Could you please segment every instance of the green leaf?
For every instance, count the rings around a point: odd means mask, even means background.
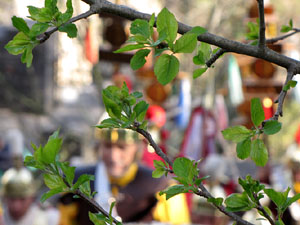
[[[127,45],[113,52],[116,53],[120,53],[133,50],[138,49],[145,47],[145,45],[143,44],[135,44],[131,45]]]
[[[251,148],[251,138],[248,138],[243,141],[238,143],[236,149],[238,158],[242,159],[243,160],[249,157],[250,156]]]
[[[176,53],[192,53],[196,47],[197,45],[197,35],[195,34],[184,34],[177,40],[176,41],[173,47],[173,52]]]
[[[36,37],[41,34],[45,32],[49,27],[48,23],[38,23],[40,22],[36,23],[31,27],[29,34],[30,37]]]
[[[204,55],[202,51],[198,51],[198,54],[197,55],[193,57],[193,61],[195,65],[205,65],[206,61]]]
[[[67,0],[66,5],[67,9],[66,12],[59,15],[59,19],[58,19],[61,24],[64,23],[65,23],[72,17],[73,13],[73,11],[72,0]]]
[[[46,186],[50,189],[56,189],[61,188],[63,190],[67,188],[67,187],[62,178],[58,175],[50,174],[46,173],[44,174],[43,175],[44,181]]]
[[[109,115],[111,118],[115,118],[120,119],[121,117],[121,110],[122,112],[121,106],[121,102],[118,97],[118,93],[120,92],[119,88],[114,86],[109,86],[102,91],[102,96],[103,102],[105,106],[106,111]],[[120,95],[119,97],[121,97]]]
[[[164,30],[166,31],[167,35],[167,39],[168,43],[173,43],[176,38],[177,35],[178,25],[177,21],[174,15],[166,8],[165,8],[161,10],[161,11],[158,15],[156,25],[157,23],[157,30],[159,34]]]
[[[194,70],[193,75],[193,79],[195,79],[199,77],[206,72],[208,68],[201,68]]]
[[[73,184],[72,190],[76,190],[78,188],[83,184],[90,181],[95,179],[93,175],[84,174],[80,176],[74,185]]]
[[[17,55],[23,53],[27,47],[30,43],[30,41],[29,37],[24,34],[23,32],[19,32],[14,36],[13,40],[9,41],[5,46],[5,48],[9,53],[13,55]]]
[[[153,13],[150,18],[149,23],[150,31],[150,35],[153,35],[153,27],[155,23],[155,14]]]
[[[237,143],[241,142],[248,138],[253,136],[255,132],[246,128],[247,127],[241,126],[233,126],[235,127],[230,127],[222,131],[223,136],[226,140],[230,140]]]
[[[165,165],[163,161],[159,160],[153,160],[153,164],[155,168],[165,168]]]
[[[284,192],[278,192],[273,189],[269,188],[271,189],[264,189],[264,191],[267,195],[275,204],[278,208],[282,208],[286,202],[287,200],[287,195],[290,190],[289,188]]]
[[[25,157],[24,164],[26,167],[34,167],[34,169],[36,165],[36,161],[33,156],[29,156],[29,155]]]
[[[232,194],[227,197],[225,201],[226,209],[229,211],[235,212],[240,211],[247,211],[253,208],[254,207],[253,203],[251,203],[248,197],[244,191],[242,194],[236,193]]]
[[[106,119],[102,121],[101,120],[101,124],[96,126],[96,127],[101,129],[102,128],[119,128],[121,126],[119,122],[117,120],[113,118],[108,118],[110,119]]]
[[[36,21],[43,23],[47,22],[51,22],[52,18],[52,13],[51,9],[47,8],[39,8],[32,6],[27,6],[30,14],[30,18]]]
[[[61,148],[62,143],[62,139],[60,138],[58,138],[59,131],[57,130],[49,137],[48,141],[44,147],[42,151],[43,162],[50,164],[50,163],[54,163],[59,152]]]
[[[283,89],[284,91],[288,91],[291,87],[293,88],[297,85],[297,81],[293,80],[289,80],[291,81],[287,81],[289,82],[285,85],[284,85]]]
[[[32,51],[33,49],[36,45],[36,44],[29,43],[26,47],[22,55],[21,60],[22,63],[26,63],[26,67],[29,68],[31,66],[33,57]]]
[[[77,36],[77,30],[76,25],[71,23],[72,24],[66,24],[62,26],[61,26],[57,29],[61,32],[66,32],[68,36],[68,37],[73,38]]]
[[[258,126],[264,121],[265,117],[263,109],[261,102],[259,98],[252,98],[251,101],[251,119],[253,123],[256,127]]]
[[[90,198],[92,197],[90,185],[90,181],[87,181],[83,183],[79,186],[79,190],[84,194]]]
[[[57,4],[57,0],[45,0],[45,8],[48,8],[49,11],[51,11],[51,15],[53,15],[57,12],[58,12]]]
[[[150,27],[148,21],[139,19],[135,19],[137,20],[134,20],[131,24],[130,30],[131,34],[139,34],[147,38],[151,37],[150,36]]]
[[[155,178],[159,178],[163,176],[165,174],[166,170],[163,168],[158,168],[153,171],[152,172],[152,177]]]
[[[106,225],[105,218],[105,216],[101,215],[100,217],[99,214],[97,214],[89,212],[88,215],[89,213],[89,218],[94,224],[95,225]]]
[[[69,185],[72,186],[75,175],[75,171],[76,167],[72,167],[67,164],[69,163],[64,163],[58,162],[58,164],[61,169],[62,170]]]
[[[172,197],[178,194],[185,193],[189,192],[188,191],[188,189],[183,185],[180,184],[178,185],[171,186],[164,190],[159,193],[161,195],[166,194],[166,198],[167,200]]]
[[[14,16],[13,16],[11,20],[12,20],[13,26],[17,28],[20,32],[22,32],[27,35],[28,35],[29,31],[29,28],[27,24],[24,19]]]
[[[254,161],[257,166],[265,166],[268,160],[268,152],[262,140],[258,139],[257,139],[253,141],[252,141],[251,145],[251,149],[250,156],[253,161]]]
[[[207,202],[213,203],[214,205],[221,206],[223,202],[223,198],[219,197],[217,198],[209,198],[208,197]]]
[[[134,96],[136,98],[142,98],[143,96],[144,95],[140,92],[137,91],[130,94],[130,95]]]
[[[63,189],[61,188],[54,188],[56,189],[52,189],[42,195],[40,200],[42,204],[44,202],[49,198],[53,196],[62,192],[63,192]]]
[[[140,101],[139,103],[135,105],[133,110],[136,114],[137,120],[138,122],[142,122],[143,121],[149,106],[149,104],[148,104],[144,101]]]
[[[136,70],[142,67],[146,62],[146,61],[145,57],[149,55],[150,51],[149,49],[142,49],[138,51],[137,51],[133,57],[132,57],[130,61],[130,65],[133,70]]]
[[[297,194],[292,197],[288,197],[286,202],[284,206],[284,210],[288,207],[293,203],[299,200],[300,198],[300,193]]]
[[[192,184],[193,182],[193,178],[197,175],[198,175],[197,167],[195,167],[192,161],[184,157],[180,157],[176,158],[173,164],[173,170],[175,175],[184,179],[188,184]]]
[[[200,47],[198,52],[201,51],[203,55],[204,59],[204,61],[207,61],[210,57],[212,52],[211,47],[209,44],[202,42],[201,41]]]
[[[173,55],[170,55],[164,54],[160,56],[156,62],[154,68],[154,72],[156,76],[158,81],[163,85],[165,85],[169,83],[175,78],[179,71],[179,62],[177,58]]]
[[[199,26],[197,26],[193,27],[189,32],[188,30],[187,34],[193,33],[191,34],[196,34],[198,36],[207,32],[208,31],[204,28]]]
[[[273,121],[267,121],[264,125],[263,130],[265,134],[270,135],[274,134],[280,131],[281,129],[282,124],[279,122],[275,120],[271,120]]]
[[[285,33],[291,31],[293,28],[289,26],[285,25],[284,24],[281,28],[280,32]]]
[[[293,20],[291,18],[289,21],[289,25],[292,29],[293,27]]]

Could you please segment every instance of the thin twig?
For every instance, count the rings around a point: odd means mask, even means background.
[[[265,24],[264,7],[264,0],[257,0],[258,4],[259,12],[259,47],[260,49],[264,49],[266,41],[265,32],[266,27]]]
[[[225,53],[227,52],[227,51],[223,49],[219,49],[210,59],[205,62],[207,63],[205,63],[207,67],[211,67],[216,61],[217,60]]]
[[[91,9],[93,8],[91,6],[90,10],[72,18],[70,20],[63,24],[61,26],[72,23],[77,21],[88,17],[96,13],[95,10]],[[46,41],[54,32],[58,31],[59,27],[55,27],[51,29],[43,34],[42,38],[39,40],[40,44]]]
[[[152,137],[149,132],[146,131],[142,129],[138,128],[136,128],[136,131],[142,135],[147,139],[149,143],[154,149],[157,155],[158,155],[162,158],[163,158],[165,162],[167,162],[171,167],[173,164],[172,162],[161,149],[155,142],[152,138]]]
[[[261,205],[259,201],[258,202],[258,206],[256,207],[258,211],[259,210],[264,216],[265,217],[266,217],[268,221],[269,221],[271,225],[275,225],[275,222],[271,217],[266,211],[264,207]]]
[[[294,31],[285,35],[279,36],[274,38],[268,39],[267,38],[266,43],[271,44],[272,44],[285,39],[291,36],[300,32],[300,29],[295,28],[292,30]]]
[[[214,203],[213,203],[216,208],[224,214],[230,217],[235,221],[236,221],[240,224],[247,225],[255,225],[251,223],[242,219],[241,217],[234,213],[227,210],[226,209],[224,205],[218,205]],[[203,197],[207,199],[212,198],[214,198],[208,191],[204,186],[205,185],[201,184],[198,186],[200,190],[198,190],[198,192],[196,194]]]
[[[279,116],[283,117],[283,106],[284,100],[286,96],[287,92],[284,88],[291,79],[292,81],[292,79],[295,74],[295,68],[296,67],[292,66],[287,70],[287,76],[285,82],[279,95],[277,99],[273,102],[278,103],[277,109],[272,119],[277,120],[278,120]]]
[[[104,210],[94,199],[90,198],[89,198],[79,190],[78,189],[73,193],[76,195],[77,195],[90,205],[95,211],[100,212],[108,218],[110,218],[110,217],[109,213]],[[120,223],[120,222],[113,217],[112,216],[113,221],[115,224]]]

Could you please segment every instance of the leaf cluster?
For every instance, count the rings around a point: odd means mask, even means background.
[[[284,33],[288,32],[292,30],[293,30],[293,20],[291,19],[290,18],[289,23],[288,25],[284,25],[282,26],[280,31]]]
[[[249,157],[255,162],[257,166],[263,166],[267,163],[268,159],[268,153],[267,149],[264,144],[264,143],[260,137],[263,132],[268,135],[272,135],[280,131],[281,127],[281,123],[275,120],[266,121],[262,127],[265,117],[263,109],[259,98],[253,98],[251,101],[251,119],[254,125],[253,129],[249,129],[244,126],[238,126],[230,127],[222,131],[223,136],[226,140],[230,140],[237,143],[236,150],[238,158],[245,159]]]
[[[129,90],[125,82],[124,83],[121,89],[115,86],[109,86],[102,91],[102,96],[106,111],[110,118],[103,120],[100,125],[95,126],[101,128],[123,128],[134,129],[138,127],[142,129],[147,129],[147,122],[148,121],[144,120],[149,104],[142,100],[138,102],[138,99],[142,97],[142,93],[138,92],[134,92],[129,95]]]
[[[206,32],[206,29],[198,26],[194,28],[177,39],[178,24],[176,18],[168,9],[165,8],[158,14],[156,22],[155,19],[155,14],[152,15],[149,21],[138,19],[132,22],[130,29],[132,36],[129,37],[128,42],[133,43],[125,46],[114,52],[117,53],[139,49],[131,59],[130,64],[132,69],[136,70],[142,67],[146,62],[146,58],[153,49],[155,57],[158,57],[154,67],[154,72],[159,82],[164,85],[168,84],[175,78],[179,71],[180,62],[179,61],[175,54],[182,53],[191,53],[197,48],[197,36],[198,36]],[[207,60],[212,53],[208,44],[203,43],[199,49],[194,61],[196,65],[205,65],[205,60]],[[194,71],[194,78],[198,77],[204,73],[208,68],[204,67]],[[158,39],[154,40],[153,35],[155,21],[158,33]]]
[[[78,189],[83,193],[89,197],[92,197],[95,193],[91,193],[90,185],[90,181],[95,179],[93,176],[85,174],[80,176],[74,185],[73,183],[75,175],[75,167],[70,166],[68,162],[59,162],[59,154],[62,144],[62,140],[59,136],[59,129],[50,136],[46,144],[38,147],[32,143],[32,146],[34,150],[34,154],[30,156],[26,156],[24,162],[25,166],[33,167],[42,171],[45,185],[49,188],[49,191],[43,194],[41,198],[41,202],[43,202],[54,195],[63,192],[74,192]]]
[[[73,11],[72,0],[67,0],[66,5],[67,9],[64,13],[60,12],[57,6],[57,0],[45,0],[44,8],[40,8],[32,6],[28,6],[28,9],[30,16],[27,17],[31,19],[35,22],[30,28],[24,19],[19,17],[13,16],[12,21],[13,26],[19,31],[14,37],[14,38],[5,45],[5,49],[11,54],[16,55],[22,54],[21,61],[26,64],[27,68],[31,66],[33,57],[32,52],[33,48],[37,46],[40,42],[38,37],[44,33],[51,27],[57,27],[60,32],[66,32],[68,36],[72,38],[77,36],[77,29],[75,25],[71,23],[67,23],[73,15]]]

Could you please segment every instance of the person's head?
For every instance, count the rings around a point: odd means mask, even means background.
[[[27,169],[23,168],[18,169],[12,168],[5,172],[1,180],[1,195],[3,199],[4,204],[6,207],[10,216],[16,221],[21,219],[26,213],[30,207],[34,200],[35,188],[36,190],[34,183],[32,175]]]
[[[113,177],[122,177],[127,171],[132,163],[136,162],[139,158],[141,146],[141,141],[138,133],[127,129],[102,129],[96,131],[96,137],[99,141],[99,145],[98,145],[96,150],[98,155],[104,162],[106,166],[108,174]]]

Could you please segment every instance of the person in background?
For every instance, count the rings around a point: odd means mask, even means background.
[[[51,212],[51,219],[47,211],[42,210],[35,200],[36,194],[36,184],[30,171],[23,167],[20,168],[11,168],[6,171],[3,176],[1,180],[1,197],[3,210],[2,217],[4,225],[57,225],[59,217],[57,213],[54,218]]]
[[[77,177],[82,174],[91,174],[95,176],[95,181],[91,183],[91,190],[97,192],[95,199],[102,207],[108,211],[111,203],[115,201],[116,205],[112,215],[123,222],[149,222],[154,221],[167,222],[175,224],[186,224],[190,222],[188,210],[184,195],[178,195],[166,201],[164,196],[159,196],[158,192],[164,189],[170,185],[170,180],[164,177],[158,179],[152,178],[152,170],[139,164],[144,142],[140,138],[139,134],[130,130],[120,129],[97,129],[95,134],[96,138],[99,142],[96,148],[96,152],[99,158],[98,163],[94,165],[77,169],[76,174]],[[88,212],[91,209],[80,199],[75,199],[70,195],[66,195],[62,197],[60,207],[63,216],[60,225],[67,225],[74,224],[85,225],[92,224],[88,217]],[[74,204],[77,204],[77,209],[73,208]]]

